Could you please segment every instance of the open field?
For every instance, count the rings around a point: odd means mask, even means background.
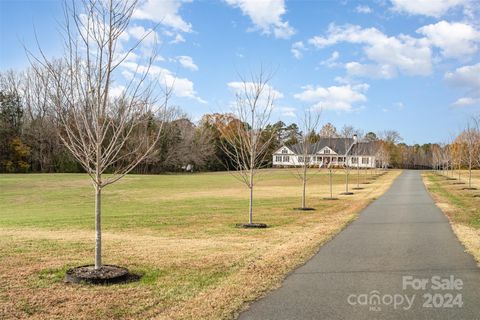
[[[318,209],[311,212],[299,212],[291,209],[300,205],[300,181],[294,178],[289,170],[264,170],[256,187],[254,221],[268,223],[270,228],[262,230],[235,229],[235,223],[247,221],[248,190],[227,173],[142,176],[132,175],[103,191],[104,263],[123,265],[143,275],[141,282],[111,286],[68,285],[62,281],[66,268],[93,262],[94,233],[93,190],[86,175],[79,174],[19,175],[0,175],[0,301],[0,318],[65,319],[136,319],[155,318],[164,319],[229,318],[244,307],[246,302],[253,300],[279,284],[286,274],[313,254],[319,246],[341,230],[363,208],[385,191],[400,171],[391,171],[375,180],[367,176],[372,182],[352,196],[341,196],[339,201],[320,200],[328,194],[327,175],[323,173],[309,180],[307,205]],[[335,175],[334,196],[344,190],[344,177],[340,172]],[[351,188],[357,182],[352,171]]]
[[[455,180],[449,180],[444,176],[435,174],[431,172],[427,172],[423,175],[425,184],[435,200],[437,205],[448,217],[455,233],[465,247],[475,258],[480,266],[480,170],[475,170],[472,175],[472,186],[477,188],[477,190],[463,190],[467,185],[467,175],[466,171],[461,171],[461,181],[458,180],[458,172],[454,173]],[[462,182],[466,184],[458,184]]]

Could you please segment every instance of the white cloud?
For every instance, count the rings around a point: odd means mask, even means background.
[[[302,51],[306,50],[306,49],[302,41],[298,41],[300,42],[296,42],[292,45],[291,52],[296,59],[300,59],[304,56],[303,55]]]
[[[290,38],[296,31],[290,26],[288,21],[283,21],[282,17],[286,12],[285,4],[284,0],[224,0],[231,6],[240,8],[244,15],[248,15],[255,26],[255,29],[261,30],[265,34],[269,35],[272,34],[277,38]]]
[[[396,69],[392,65],[388,64],[363,64],[356,62],[350,62],[345,64],[345,68],[349,76],[366,77],[390,79],[396,76]]]
[[[184,32],[191,32],[192,28],[191,24],[183,20],[179,13],[180,8],[183,3],[190,2],[189,0],[143,0],[138,7],[133,14],[133,18],[148,20],[158,23],[160,23],[173,29]]]
[[[206,103],[206,101],[199,97],[194,89],[194,85],[192,81],[186,78],[182,78],[178,77],[169,70],[161,67],[157,65],[151,65],[148,71],[149,77],[155,77],[161,86],[173,87],[173,92],[177,97],[190,98],[196,100],[201,103]],[[140,65],[134,62],[125,62],[121,65],[128,70],[134,73],[141,74],[147,72],[147,66]]]
[[[283,107],[279,107],[275,108],[278,109],[281,115],[285,117],[289,117],[296,118],[296,109],[292,107],[282,106]]]
[[[193,71],[197,71],[198,70],[198,66],[194,63],[192,57],[188,56],[178,56],[176,59],[183,67]]]
[[[457,107],[461,107],[473,105],[478,104],[480,105],[480,98],[465,97],[461,97],[463,98],[460,98],[452,104],[452,106]]]
[[[328,29],[326,37],[316,36],[310,39],[308,42],[318,48],[321,48],[342,42],[346,42],[364,45],[364,51],[367,57],[379,66],[375,68],[379,70],[389,70],[388,74],[389,76],[397,71],[410,75],[426,75],[430,74],[432,70],[431,51],[429,44],[425,39],[418,39],[402,34],[396,37],[390,37],[375,28],[365,28],[355,25],[338,26],[331,24]],[[374,75],[380,77],[381,73]]]
[[[125,89],[125,86],[121,85],[117,85],[115,84],[110,87],[109,92],[110,97],[115,98],[116,98],[120,97],[123,93]]]
[[[337,61],[340,55],[338,51],[334,51],[331,56],[327,59],[325,60],[320,62],[321,65],[325,65],[332,68],[332,67],[336,67],[339,63]]]
[[[357,11],[355,12],[366,14],[372,13],[372,9],[369,6],[365,5],[358,5],[355,10]]]
[[[469,2],[468,0],[391,0],[394,10],[397,11],[415,15],[424,15],[438,18],[445,14],[451,9],[458,6],[467,6]]]
[[[129,35],[128,39],[132,38],[138,41],[142,40],[141,45],[147,48],[151,48],[154,44],[159,42],[158,38],[158,34],[152,29],[150,28],[146,29],[142,26],[135,25],[128,28],[125,32]]]
[[[364,94],[369,88],[368,84],[362,83],[364,84],[323,87],[318,86],[316,87],[309,85],[302,88],[302,92],[294,95],[295,98],[304,102],[312,103],[314,108],[319,109],[325,109],[341,111],[350,111],[353,109],[353,105],[360,102],[364,102],[368,99]]]
[[[417,32],[426,36],[429,42],[433,45],[440,48],[443,56],[453,58],[461,58],[466,56],[470,56],[477,52],[478,48],[478,44],[480,41],[480,31],[476,30],[468,24],[456,22],[452,23],[445,21],[437,22],[439,23],[427,25],[418,29]]]
[[[170,42],[171,44],[175,44],[184,42],[186,41],[184,37],[180,34],[176,34],[175,38],[171,41]]]
[[[233,90],[236,93],[242,94],[245,90],[245,85],[248,91],[253,90],[255,85],[253,82],[247,82],[245,83],[237,81],[235,81],[227,83],[227,86]],[[275,99],[280,99],[284,97],[283,93],[280,92],[275,89],[271,86],[267,84],[266,84],[263,91],[263,96],[260,96],[260,99],[267,99],[267,98],[269,94]]]
[[[453,72],[449,72],[445,74],[445,79],[450,85],[466,89],[466,95],[455,102],[452,106],[463,106],[476,104],[480,104],[480,63],[473,65],[465,66],[458,68]]]

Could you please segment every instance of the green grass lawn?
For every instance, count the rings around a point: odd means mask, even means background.
[[[130,175],[103,190],[102,207],[104,251],[104,263],[123,265],[144,276],[139,283],[103,287],[64,284],[63,279],[65,270],[70,267],[93,262],[94,236],[94,192],[88,176],[81,174],[50,174],[0,175],[0,309],[0,318],[106,319],[119,318],[220,318],[229,317],[246,303],[279,283],[289,271],[314,253],[316,249],[356,216],[358,211],[383,192],[398,173],[394,171],[377,179],[370,173],[362,177],[362,181],[373,181],[353,196],[342,197],[337,201],[321,200],[329,194],[327,173],[315,174],[309,182],[307,205],[317,209],[311,212],[300,212],[292,209],[300,205],[301,186],[290,170],[272,169],[262,171],[255,189],[254,221],[267,223],[270,228],[263,230],[247,230],[235,228],[236,223],[248,221],[248,189],[228,173],[171,174],[161,175]],[[334,178],[334,192],[336,196],[343,190],[344,177],[339,170]],[[352,187],[357,178],[352,174]]]

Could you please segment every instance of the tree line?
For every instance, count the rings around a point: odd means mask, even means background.
[[[0,173],[35,172],[47,173],[58,172],[84,172],[85,170],[60,139],[58,121],[49,106],[49,92],[45,85],[46,73],[39,68],[31,68],[25,71],[8,71],[0,73]],[[240,121],[234,113],[220,113],[206,114],[196,123],[192,122],[187,114],[178,107],[174,107],[167,122],[164,118],[162,132],[151,153],[132,170],[136,173],[150,174],[165,172],[176,172],[185,170],[206,171],[232,170],[236,167],[224,146],[229,134]],[[296,123],[287,124],[281,121],[265,125],[262,139],[269,141],[265,153],[270,155],[283,145],[293,145],[301,141],[304,134],[308,136],[308,141],[314,143],[322,137],[350,137],[353,132],[363,139],[377,142],[377,160],[386,167],[399,168],[429,168],[438,164],[438,150],[447,147],[441,144],[408,145],[402,142],[400,134],[392,129],[376,133],[368,132],[364,134],[362,130],[347,126],[338,129],[330,123],[326,123],[318,130],[303,132]],[[266,155],[262,163],[262,168],[271,166],[272,158]],[[456,140],[465,140],[465,133]],[[134,139],[131,143],[140,143]]]

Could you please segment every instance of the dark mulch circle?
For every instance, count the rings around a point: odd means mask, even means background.
[[[293,208],[293,210],[302,211],[313,211],[316,209],[314,208],[307,207],[303,208],[299,207],[300,208]]]
[[[365,188],[361,187],[354,187],[351,189],[356,190],[362,190]]]
[[[237,228],[256,229],[256,228],[259,229],[267,228],[268,227],[267,224],[261,223],[238,223],[240,224],[236,224],[236,226]]]
[[[466,187],[462,188],[462,190],[477,190],[477,188],[473,187]]]
[[[94,265],[84,265],[67,270],[65,278],[65,281],[71,283],[86,283],[99,285],[112,284],[124,283],[136,281],[140,279],[140,275],[131,274],[126,268],[113,265],[103,265],[100,269],[95,269]]]
[[[329,197],[326,197],[321,199],[325,200],[339,200],[339,198]]]
[[[480,198],[480,194],[474,194],[473,197],[475,197],[478,198],[476,197]]]
[[[343,192],[339,194],[343,195],[352,195],[355,193],[351,192]]]
[[[368,182],[363,182],[363,184],[371,184],[371,182],[370,182],[366,181]]]
[[[466,183],[463,182],[453,182],[452,185],[462,185]]]
[[[456,178],[446,177],[445,180],[458,180]]]

